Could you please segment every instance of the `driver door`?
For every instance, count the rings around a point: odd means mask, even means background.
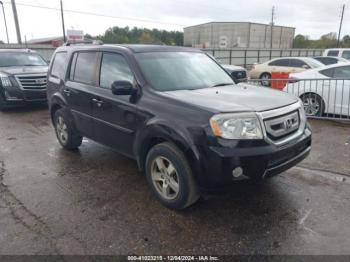
[[[119,80],[124,80],[134,82],[134,75],[125,58],[121,54],[108,52],[102,52],[100,59],[100,71],[98,87],[95,91],[93,99],[94,133],[97,141],[103,144],[113,147],[115,150],[132,157],[133,153],[132,147],[134,139],[137,121],[137,109],[136,104],[132,102],[130,95],[113,95],[111,89],[112,83]]]

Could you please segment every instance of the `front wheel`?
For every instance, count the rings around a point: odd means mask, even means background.
[[[60,109],[55,112],[54,119],[54,125],[56,133],[57,138],[62,147],[68,150],[72,150],[76,149],[81,145],[82,141],[82,137],[77,133],[71,118],[69,116],[65,109]]]
[[[325,108],[325,104],[323,100],[319,95],[315,94],[305,94],[301,96],[301,99],[303,103],[305,112],[307,116],[321,116],[324,114]]]
[[[166,207],[181,210],[193,204],[199,199],[199,195],[196,183],[195,183],[190,166],[185,156],[181,150],[177,148],[174,144],[166,142],[154,146],[149,152],[146,159],[146,176],[153,193],[160,202]]]

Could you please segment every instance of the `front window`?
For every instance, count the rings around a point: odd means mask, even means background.
[[[350,59],[350,51],[343,51],[342,56],[342,57],[346,59]]]
[[[142,53],[136,54],[136,58],[147,80],[155,90],[162,91],[187,90],[191,90],[205,88],[222,85],[234,85],[233,81],[227,73],[210,58],[205,54],[201,53],[181,52],[156,52],[152,53]]]
[[[8,67],[29,66],[46,66],[47,64],[41,56],[37,54],[33,53],[26,53],[6,52],[0,52],[0,67]]]

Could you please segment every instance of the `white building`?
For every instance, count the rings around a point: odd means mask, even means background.
[[[271,48],[271,26],[272,25],[246,22],[212,22],[184,28],[184,45],[187,46],[202,48]],[[273,25],[272,38],[273,48],[278,48],[287,49],[292,48],[295,31],[296,28]]]

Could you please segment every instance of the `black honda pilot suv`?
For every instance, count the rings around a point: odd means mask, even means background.
[[[48,66],[45,60],[36,52],[28,49],[2,49],[0,52],[0,110],[6,109],[9,107],[17,106],[35,102],[46,102],[47,97],[46,92],[46,78]]]
[[[136,160],[140,170],[144,170],[150,187],[155,195],[165,206],[176,209],[182,209],[196,202],[202,193],[208,193],[225,188],[236,181],[245,179],[260,180],[280,173],[294,166],[309,154],[311,147],[311,131],[306,119],[302,104],[298,98],[282,92],[246,84],[235,85],[230,77],[215,60],[199,50],[179,47],[143,45],[76,45],[59,47],[56,51],[48,72],[48,98],[51,115],[58,140],[65,149],[72,150],[81,146],[83,136],[113,148],[119,152]]]

